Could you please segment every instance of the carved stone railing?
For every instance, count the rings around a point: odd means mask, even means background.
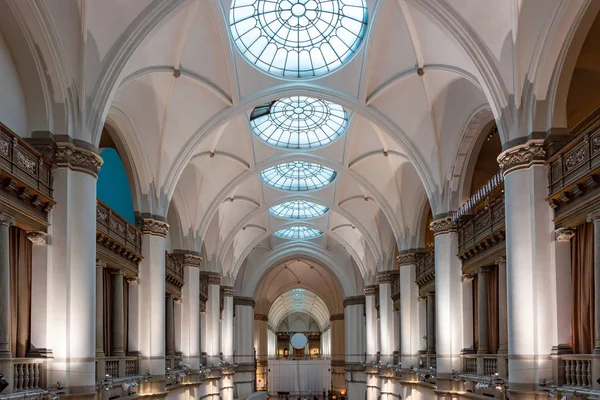
[[[107,375],[113,378],[123,378],[132,377],[140,375],[140,358],[133,356],[128,356],[124,357],[96,357],[96,379],[101,380],[105,379]]]
[[[97,242],[122,257],[138,265],[142,258],[142,233],[133,225],[128,222],[117,213],[101,201],[97,199],[96,220]]]
[[[49,369],[49,364],[53,361],[50,359],[26,358],[14,358],[12,359],[0,359],[0,372],[4,374],[5,379],[9,382],[9,386],[2,392],[2,395],[18,392],[34,391],[40,389],[45,389],[47,386],[47,378],[46,374]]]
[[[596,376],[593,372],[593,355],[561,355],[559,366],[559,377],[558,381],[561,386],[571,386],[585,388],[591,388]]]
[[[463,360],[463,369],[462,373],[477,376],[498,376],[505,379],[508,375],[508,359],[507,355],[489,354],[465,354],[461,356]]]
[[[45,216],[53,206],[53,178],[52,171],[55,166],[52,162],[6,127],[0,123],[0,182],[4,190],[10,193],[20,200],[25,202]]]
[[[435,276],[435,255],[434,248],[417,260],[416,267],[416,283],[421,286],[429,282],[434,280]]]

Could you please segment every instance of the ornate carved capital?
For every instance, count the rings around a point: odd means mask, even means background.
[[[587,215],[587,222],[589,223],[593,223],[599,221],[600,221],[600,210],[596,211],[595,211]]]
[[[543,140],[533,139],[524,144],[516,146],[503,152],[498,156],[497,160],[504,175],[516,170],[527,168],[535,164],[543,164],[546,157],[546,150],[544,149]]]
[[[571,228],[560,228],[555,231],[555,239],[557,242],[566,241],[570,241],[573,236],[575,235],[576,231],[575,229]]]
[[[13,217],[7,214],[0,212],[0,225],[12,226],[16,224],[16,219]]]
[[[397,262],[399,266],[400,267],[410,265],[416,265],[418,259],[420,255],[418,252],[410,252],[408,253],[403,253],[397,256]]]
[[[234,297],[235,291],[236,290],[232,287],[228,286],[221,286],[221,293],[223,297]]]
[[[182,266],[187,267],[200,267],[203,260],[201,256],[190,252],[177,251],[171,254]]]
[[[253,308],[255,307],[255,302],[252,297],[248,297],[234,296],[234,307],[238,305],[243,306],[249,306]]]
[[[139,228],[143,234],[148,234],[165,238],[169,230],[169,226],[168,223],[151,218],[142,217],[137,219],[137,224]]]
[[[506,258],[505,256],[502,256],[498,257],[495,261],[495,265],[499,265],[503,263],[505,264],[506,262]]]
[[[133,286],[137,286],[139,283],[139,277],[129,277],[125,279],[127,280],[128,285]]]
[[[430,228],[434,235],[443,234],[450,232],[457,231],[457,223],[453,222],[451,217],[446,217],[444,218],[433,221],[430,225]]]
[[[177,297],[173,299],[173,303],[176,304],[180,304],[182,303],[182,299],[178,297]]]
[[[474,278],[474,275],[470,274],[466,274],[462,275],[462,282],[467,283],[472,282]]]
[[[82,172],[91,175],[97,179],[97,175],[103,162],[102,158],[96,153],[92,151],[75,145],[75,144],[68,142],[59,142],[54,155],[54,160],[57,166],[61,168],[68,168],[74,171]]]
[[[107,263],[104,260],[98,259],[96,261],[96,268],[105,268],[107,267]]]
[[[330,321],[335,321],[344,320],[344,314],[334,314],[330,316]]]
[[[210,285],[220,285],[222,277],[220,275],[214,274],[207,274],[206,277],[209,286]]]
[[[47,236],[48,236],[45,232],[39,231],[28,231],[27,234],[27,238],[35,245],[46,245],[48,241],[47,240]]]
[[[380,284],[388,283],[391,284],[398,278],[399,272],[397,271],[384,271],[377,274],[377,283]]]
[[[357,305],[363,305],[366,303],[366,299],[364,295],[360,295],[356,296],[352,296],[345,299],[344,298],[343,304],[344,308],[348,306]]]
[[[372,285],[370,286],[366,286],[364,290],[365,296],[377,296],[379,293],[379,287],[376,285]]]
[[[255,320],[261,321],[268,322],[268,316],[263,314],[256,314],[255,312],[254,316],[254,320]]]

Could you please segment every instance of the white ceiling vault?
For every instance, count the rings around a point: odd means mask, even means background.
[[[168,217],[171,227],[171,247],[203,251],[207,267],[221,272],[232,285],[241,275],[255,291],[262,275],[277,264],[301,255],[311,262],[324,264],[345,297],[356,294],[382,270],[392,269],[395,249],[423,247],[423,211],[428,202],[435,216],[457,209],[460,199],[459,149],[474,116],[496,118],[503,143],[535,131],[546,131],[552,124],[552,110],[563,107],[559,80],[567,47],[584,15],[598,12],[597,4],[584,0],[367,0],[368,22],[362,44],[341,68],[316,78],[283,78],[264,73],[248,62],[233,44],[229,28],[230,0],[126,0],[34,1],[0,0],[0,29],[20,76],[20,95],[27,111],[25,115],[0,111],[0,118],[24,137],[34,130],[48,130],[98,144],[105,120],[117,134],[121,155],[132,171],[135,211]],[[276,148],[263,142],[250,130],[250,114],[255,106],[290,96],[308,96],[342,105],[349,116],[347,131],[331,144],[314,150]],[[261,170],[289,161],[310,161],[336,170],[338,178],[326,188],[304,192],[283,192],[261,183]],[[288,200],[308,200],[330,208],[324,216],[293,222],[325,233],[315,239],[293,242],[272,235],[293,223],[271,215],[268,208]],[[244,272],[251,265],[258,278]]]

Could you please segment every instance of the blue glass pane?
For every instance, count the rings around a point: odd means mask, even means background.
[[[302,96],[295,96],[278,100],[255,108],[252,114],[250,123],[254,133],[262,140],[269,144],[279,147],[294,149],[302,149],[317,148],[333,142],[343,134],[347,128],[348,120],[346,111],[339,105],[323,100]]]
[[[292,191],[304,191],[318,189],[326,186],[335,180],[336,172],[330,168],[309,162],[301,161],[294,161],[277,165],[266,169],[261,172],[261,179],[268,185],[277,189]]]
[[[248,61],[267,73],[279,76],[299,78],[323,75],[338,68],[356,53],[365,36],[368,19],[367,7],[364,0],[233,0],[230,10],[230,27],[233,41],[240,52]]]
[[[274,233],[275,235],[281,238],[288,239],[309,239],[321,236],[323,232],[313,228],[302,226],[292,226],[280,230]]]
[[[103,159],[103,164],[98,174],[97,187],[97,198],[115,211],[130,223],[135,224],[133,203],[128,180],[124,166],[116,150],[112,148],[106,148],[101,150],[100,154]]]
[[[280,218],[297,219],[304,219],[313,218],[324,215],[328,212],[328,208],[319,204],[313,202],[301,200],[293,200],[276,205],[270,208],[269,212],[273,215]]]

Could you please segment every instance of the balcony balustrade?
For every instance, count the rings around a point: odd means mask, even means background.
[[[96,379],[101,380],[105,379],[107,375],[113,378],[126,378],[140,375],[140,361],[138,357],[127,356],[125,357],[110,357],[96,358]]]
[[[14,358],[10,359],[0,359],[0,370],[9,384],[9,386],[3,391],[2,395],[20,392],[27,394],[27,398],[36,397],[28,393],[34,394],[47,387],[47,374],[50,369],[51,359],[30,358]]]
[[[136,227],[128,222],[104,203],[97,199],[96,220],[97,242],[112,252],[137,265],[142,260],[142,234]]]

